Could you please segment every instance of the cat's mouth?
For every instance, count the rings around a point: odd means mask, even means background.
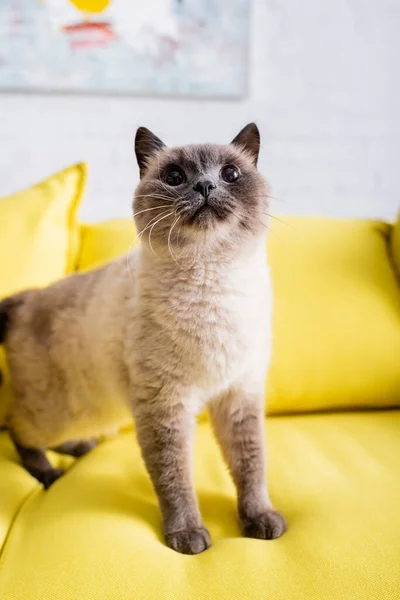
[[[187,219],[187,225],[197,225],[203,227],[212,221],[218,220],[219,221],[223,220],[226,216],[226,212],[220,208],[206,201],[191,214]]]

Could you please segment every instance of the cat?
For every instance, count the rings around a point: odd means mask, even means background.
[[[99,435],[134,418],[138,442],[159,501],[166,545],[181,553],[196,554],[210,547],[210,536],[202,521],[191,474],[192,441],[196,415],[207,406],[212,424],[237,489],[239,515],[244,536],[263,539],[278,538],[286,529],[285,519],[272,506],[267,492],[264,438],[264,385],[270,354],[272,292],[266,262],[266,216],[268,212],[268,187],[257,168],[260,140],[258,128],[251,122],[227,145],[204,144],[170,148],[144,126],[137,130],[135,148],[141,178],[134,199],[134,218],[142,243],[131,253],[95,271],[70,276],[42,290],[28,290],[0,302],[0,340],[5,342],[13,388],[13,401],[7,417],[8,427],[25,468],[48,488],[62,473],[47,460],[45,450],[50,447],[79,457],[94,446]]]

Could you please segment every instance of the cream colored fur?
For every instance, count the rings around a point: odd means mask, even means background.
[[[197,414],[211,401],[236,383],[263,387],[270,348],[270,294],[264,238],[260,238],[257,246],[228,264],[220,262],[215,256],[187,271],[180,268],[172,259],[160,262],[144,244],[126,256],[95,272],[73,276],[44,290],[27,292],[22,306],[15,312],[14,319],[19,326],[11,329],[7,343],[10,366],[17,395],[9,417],[9,424],[18,440],[25,446],[52,447],[71,439],[95,437],[130,420],[137,388],[159,389],[168,378],[171,395],[164,400],[170,405],[183,402],[193,414]],[[39,312],[45,313],[44,319],[51,321],[52,340],[50,345],[48,331],[33,333],[31,324]]]
[[[233,206],[227,215],[217,217],[207,209],[196,228],[185,220],[185,210],[192,210],[192,203],[182,205],[183,227],[172,233],[176,211],[155,226],[153,239],[149,226],[169,210],[155,211],[144,203],[149,195],[155,205],[178,206],[184,196],[169,196],[169,191],[158,175],[161,159],[168,163],[179,159],[158,148],[153,157],[146,154],[156,136],[136,145],[143,178],[135,199],[136,222],[143,235],[141,245],[128,255],[99,270],[70,277],[46,289],[28,291],[15,298],[6,343],[15,395],[7,423],[27,465],[36,474],[39,456],[39,474],[50,468],[44,457],[36,451],[75,440],[95,438],[135,417],[138,441],[160,502],[167,545],[181,552],[194,553],[205,549],[211,542],[201,520],[191,476],[191,442],[196,414],[208,406],[214,427],[238,490],[239,510],[245,534],[263,538],[278,537],[285,528],[283,518],[271,508],[266,488],[263,433],[264,405],[264,384],[271,348],[271,289],[266,260],[266,229],[263,223],[267,198],[264,184],[254,167],[250,141],[242,138],[235,147],[191,147],[181,152],[188,165],[201,163],[203,151],[210,158],[217,179],[221,163],[235,160],[250,183],[234,196],[223,196],[224,207]],[[162,183],[161,191],[149,193],[149,186]],[[234,188],[219,184],[224,195]],[[48,485],[59,473],[52,473]]]

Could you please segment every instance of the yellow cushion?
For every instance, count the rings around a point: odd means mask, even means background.
[[[271,222],[272,233],[269,238],[270,261],[274,283],[273,358],[268,381],[268,405],[270,413],[282,413],[343,408],[400,406],[400,289],[388,253],[390,226],[381,222],[339,219],[284,218],[285,223]]]
[[[0,263],[1,267],[0,288],[0,298],[29,287],[45,286],[59,278],[74,267],[77,252],[78,230],[75,220],[77,208],[82,195],[86,174],[85,165],[79,164],[61,171],[29,189],[4,198],[0,198],[0,222],[1,226],[0,247]]]
[[[391,226],[382,222],[361,220],[282,217],[283,222],[271,220],[268,252],[274,290],[273,333],[273,356],[267,384],[267,406],[270,414],[363,407],[400,406],[400,288],[388,256],[388,248]],[[132,241],[137,242],[132,222],[128,219],[84,227],[79,269],[85,269],[126,253]]]
[[[133,221],[128,219],[117,219],[101,223],[93,224],[83,224],[80,229],[81,241],[81,248],[77,266],[77,271],[84,271],[101,266],[121,256],[139,243]]]
[[[60,278],[75,267],[78,252],[79,236],[78,226],[76,222],[76,213],[83,191],[86,175],[86,168],[84,164],[78,164],[51,176],[44,181],[24,191],[0,199],[0,298],[29,287],[38,287],[47,285]],[[4,406],[3,397],[5,386],[0,387],[0,414]],[[4,370],[4,354],[0,347],[0,369]]]
[[[400,587],[400,470],[400,411],[270,418],[268,424],[270,485],[272,498],[288,519],[289,531],[277,541],[241,539],[237,521],[234,489],[208,424],[198,426],[195,459],[196,486],[204,519],[211,532],[213,545],[209,550],[195,557],[179,555],[166,547],[162,539],[159,509],[133,434],[129,431],[103,444],[79,461],[47,493],[19,466],[17,457],[6,434],[0,434],[0,524],[9,531],[1,553],[0,586],[2,600],[72,600],[79,599],[114,600],[196,600],[200,599],[303,600],[398,600]],[[66,462],[52,454],[54,463]]]
[[[397,271],[398,275],[400,275],[400,214],[399,214],[397,222],[393,228],[391,238],[391,256],[394,264]]]

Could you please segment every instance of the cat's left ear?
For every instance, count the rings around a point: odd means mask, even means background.
[[[231,144],[239,147],[247,152],[252,158],[254,164],[256,167],[258,159],[260,147],[260,135],[258,127],[255,123],[250,123],[242,129],[232,141]]]
[[[160,150],[165,147],[165,144],[154,134],[148,129],[144,127],[139,127],[136,133],[135,140],[135,152],[140,172],[140,177],[142,178],[148,165],[149,160]]]

